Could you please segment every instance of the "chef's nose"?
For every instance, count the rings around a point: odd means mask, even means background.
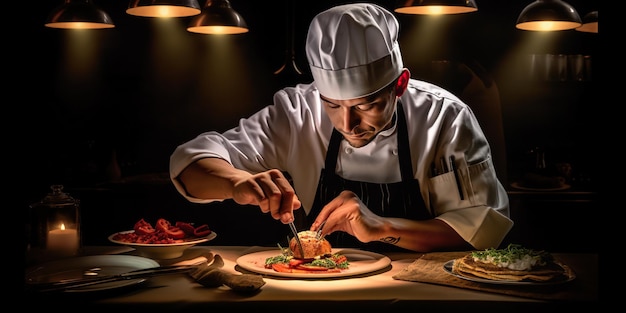
[[[350,107],[343,107],[342,110],[342,127],[344,132],[349,133],[359,124],[360,120],[358,114]]]

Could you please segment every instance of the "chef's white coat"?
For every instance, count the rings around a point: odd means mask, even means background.
[[[414,174],[419,181],[422,195],[426,205],[437,218],[444,221],[457,231],[463,238],[477,249],[484,249],[499,246],[513,224],[509,217],[509,204],[506,192],[497,178],[492,161],[490,148],[476,118],[469,107],[458,98],[444,89],[422,81],[411,79],[407,90],[400,99],[406,115]],[[200,199],[189,196],[176,178],[190,163],[202,158],[215,157],[226,160],[234,166],[254,173],[276,168],[288,173],[292,177],[295,190],[303,205],[303,209],[308,213],[312,205],[333,127],[321,104],[318,90],[314,83],[285,88],[275,93],[274,104],[266,107],[249,117],[240,120],[238,126],[223,133],[210,131],[202,134],[176,148],[170,159],[170,177],[177,190],[190,201],[196,203],[206,203],[223,199]],[[394,127],[383,132],[363,148],[353,148],[343,140],[337,164],[337,173],[346,179],[379,183],[397,182],[401,180],[397,151],[396,129]],[[442,157],[447,161],[450,155],[455,155],[458,165],[465,200],[461,200],[453,172],[444,172],[440,163]],[[431,172],[431,164],[435,164],[438,173]]]

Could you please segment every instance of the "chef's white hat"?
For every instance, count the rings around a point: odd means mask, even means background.
[[[336,6],[321,13],[314,17],[309,27],[306,44],[306,54],[315,83],[321,94],[332,99],[344,100],[362,97],[375,93],[390,83],[400,75],[403,68],[403,64],[398,42],[398,21],[389,11],[377,5],[361,3]]]

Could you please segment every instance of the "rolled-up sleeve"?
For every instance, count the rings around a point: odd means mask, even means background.
[[[509,206],[508,197],[505,190],[496,178],[491,158],[477,164],[466,166],[462,161],[459,172],[464,200],[460,199],[455,179],[452,172],[438,176],[431,180],[432,189],[437,191],[433,197],[434,205],[438,219],[442,220],[455,229],[460,236],[477,249],[497,248],[513,226],[513,222],[509,217]]]
[[[224,145],[227,141],[222,135],[216,132],[206,132],[187,142],[177,147],[170,157],[170,179],[178,192],[185,197],[188,201],[196,203],[208,203],[219,199],[201,199],[190,196],[186,191],[183,185],[178,178],[182,171],[192,163],[203,158],[221,158],[231,163],[229,154]]]

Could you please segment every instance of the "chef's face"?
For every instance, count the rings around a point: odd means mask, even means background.
[[[395,83],[393,83],[372,95],[360,98],[345,100],[338,100],[320,96],[324,108],[334,126],[353,147],[362,147],[371,141],[378,133],[391,127],[391,124],[396,106]]]

